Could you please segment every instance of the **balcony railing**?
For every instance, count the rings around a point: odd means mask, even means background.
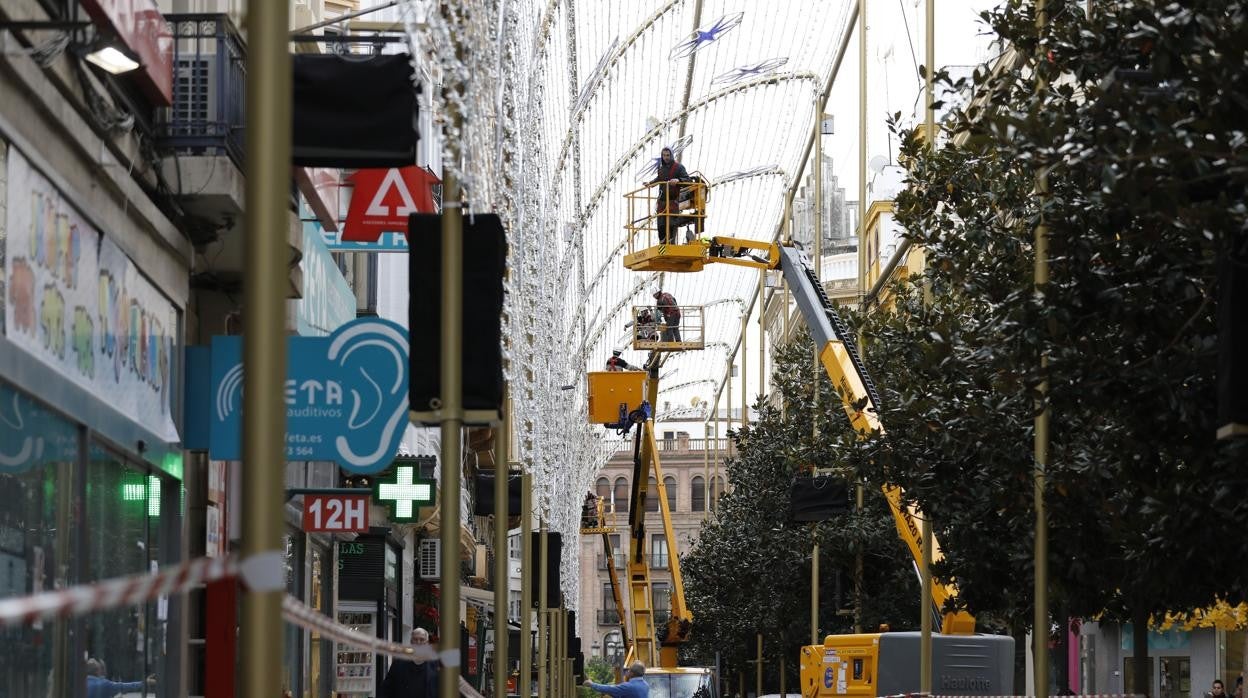
[[[618,610],[614,609],[606,609],[596,611],[598,625],[616,625],[620,624],[620,616]]]
[[[725,451],[729,449],[730,440],[726,438],[687,438],[682,437],[667,439],[656,439],[656,443],[660,452],[701,452],[705,450],[718,451]],[[624,439],[617,446],[617,452],[631,452],[633,448],[632,439]]]
[[[613,556],[617,570],[623,570],[626,566],[626,556],[624,552],[614,553]],[[604,571],[609,569],[607,563],[608,559],[606,555],[598,555],[597,557],[598,571]]]
[[[174,35],[173,56],[174,73],[173,104],[159,128],[161,143],[181,153],[208,155],[226,154],[239,169],[243,169],[246,77],[246,47],[237,28],[226,14],[167,14]]]
[[[666,554],[654,554],[652,553],[650,557],[651,563],[651,569],[667,569],[669,565],[669,556]]]

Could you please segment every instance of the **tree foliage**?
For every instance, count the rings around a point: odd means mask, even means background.
[[[933,152],[907,133],[901,156],[910,165],[908,187],[896,200],[896,218],[926,253],[926,270],[908,286],[895,288],[892,306],[855,321],[869,339],[866,354],[882,390],[882,417],[889,433],[857,455],[870,479],[896,482],[926,507],[950,558],[937,570],[960,586],[960,602],[974,611],[1026,622],[1032,611],[1034,405],[1044,380],[1052,419],[1045,497],[1049,523],[1050,593],[1069,614],[1139,619],[1244,598],[1248,583],[1232,571],[1248,554],[1248,477],[1246,444],[1215,441],[1216,278],[1219,259],[1244,246],[1248,222],[1248,99],[1231,85],[1245,84],[1248,7],[1243,1],[1097,2],[1090,18],[1080,2],[1049,2],[1050,21],[1038,35],[1033,3],[1011,0],[984,18],[1013,53],[962,81],[938,76],[948,91],[981,96],[950,115],[943,143]],[[1033,290],[1034,230],[1047,225],[1051,279],[1038,293]]]
[[[853,573],[857,551],[864,553],[863,627],[872,629],[885,622],[901,628],[916,623],[919,588],[908,556],[898,537],[880,492],[868,492],[862,513],[851,511],[818,525],[792,522],[789,517],[790,485],[796,475],[814,465],[836,468],[841,475],[851,475],[841,463],[837,441],[813,435],[816,415],[822,426],[845,417],[822,370],[814,371],[810,336],[804,336],[776,354],[773,385],[789,408],[783,412],[768,401],[755,406],[759,415],[754,425],[731,434],[738,453],[725,464],[729,489],[702,527],[694,546],[682,559],[682,568],[695,628],[687,659],[694,663],[712,663],[717,652],[728,679],[743,671],[752,681],[757,633],[763,634],[769,686],[778,687],[777,669],[780,657],[785,659],[789,686],[796,686],[798,649],[810,642],[811,556],[814,542],[819,542],[820,576],[820,635],[853,631],[853,618],[836,612],[853,606]],[[819,385],[823,408],[813,409],[814,386]]]

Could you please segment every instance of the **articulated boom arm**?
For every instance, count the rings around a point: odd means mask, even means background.
[[[820,361],[838,392],[851,425],[863,436],[884,430],[877,411],[880,400],[874,385],[867,372],[847,327],[843,324],[801,252],[793,247],[780,247],[781,269],[816,343]],[[905,503],[901,488],[887,484],[883,489],[893,515],[899,535],[907,545],[917,565],[921,563],[923,552],[919,523],[923,514],[915,507]],[[942,632],[950,634],[974,634],[975,622],[971,615],[963,611],[943,613]],[[958,595],[955,586],[936,583],[933,579],[931,600],[941,614],[945,601]],[[939,546],[933,539],[932,560],[937,561],[944,558]]]
[[[648,481],[652,472],[656,483],[664,483],[664,478],[654,434],[654,423],[652,417],[640,425],[634,441],[634,465],[630,501],[627,570],[630,623],[633,642],[629,647],[625,665],[639,659],[649,667],[674,668],[678,666],[678,648],[689,639],[692,629],[692,616],[686,604],[678,552],[665,486],[658,484],[656,493],[648,493]],[[652,605],[653,594],[650,573],[651,557],[645,528],[646,502],[648,496],[657,496],[668,550],[668,562],[672,580],[672,597],[670,617],[662,631],[658,628]],[[657,399],[659,362],[653,353],[646,365],[649,372],[647,388],[648,399],[653,405]]]

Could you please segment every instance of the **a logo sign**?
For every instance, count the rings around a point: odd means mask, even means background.
[[[340,327],[328,337],[293,337],[288,339],[288,370],[283,393],[287,408],[286,459],[335,461],[349,471],[360,473],[378,472],[392,462],[407,422],[409,341],[406,329],[390,321],[368,318],[357,320]],[[210,458],[222,460],[241,459],[243,365],[242,360],[242,337],[213,337],[211,364],[212,368]]]
[[[350,532],[366,533],[369,529],[369,510],[367,494],[352,495],[338,494],[306,494],[303,503],[303,531],[308,533],[319,532],[341,533]]]
[[[397,522],[409,522],[414,520],[418,508],[422,506],[430,506],[435,502],[436,482],[430,479],[417,479],[415,465],[397,465],[394,469],[394,478],[389,481],[378,480],[373,487],[373,496],[376,502],[389,507],[391,520]]]
[[[177,307],[152,284],[106,231],[99,230],[15,148],[9,148],[7,168],[7,248],[0,279],[7,278],[5,335],[17,348],[33,356],[168,443],[179,442],[172,411],[179,386]]]
[[[340,239],[347,241],[376,242],[381,234],[407,231],[408,216],[414,213],[436,213],[431,187],[441,180],[423,168],[413,165],[402,168],[374,168],[358,170],[348,178],[354,185],[347,220]]]

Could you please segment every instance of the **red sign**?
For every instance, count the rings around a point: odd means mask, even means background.
[[[155,104],[161,106],[172,106],[172,56],[173,42],[172,31],[154,0],[83,0],[82,4],[96,25],[109,29],[138,57],[141,64],[138,79],[149,99]]]
[[[345,241],[376,242],[383,232],[407,232],[408,216],[413,213],[435,213],[431,187],[441,181],[424,168],[413,165],[402,168],[374,168],[358,170],[347,178],[355,184],[346,222],[340,239]]]
[[[327,494],[325,495],[304,495],[303,528],[304,532],[330,532],[334,533],[353,532],[369,532],[369,494],[353,495]]]
[[[477,674],[478,666],[478,654],[477,641],[475,636],[469,635],[468,640],[467,663],[467,673],[474,676]]]

